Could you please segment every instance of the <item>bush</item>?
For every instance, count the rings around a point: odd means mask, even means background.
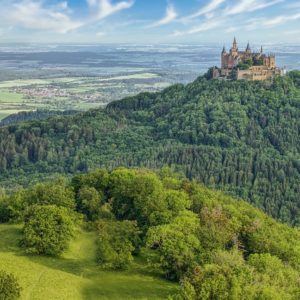
[[[13,195],[9,196],[0,196],[0,223],[17,222],[23,221],[24,213],[24,211],[26,204],[23,200],[23,191],[20,191]]]
[[[133,253],[139,245],[139,233],[136,222],[126,221],[100,221],[97,225],[99,234],[97,244],[97,260],[99,264],[106,268],[115,269],[127,269],[133,260]]]
[[[85,215],[86,215],[88,221],[95,221],[100,218],[101,214],[101,209],[103,202],[102,204],[103,195],[99,192],[93,187],[89,187],[85,186],[78,191],[77,202],[77,210]]]
[[[14,300],[19,298],[20,296],[21,289],[16,278],[14,276],[3,271],[0,271],[0,300]]]
[[[153,261],[152,262],[153,266],[159,265],[165,272],[166,277],[173,280],[175,279],[179,279],[194,266],[200,251],[200,243],[196,235],[197,230],[199,226],[197,216],[197,215],[187,211],[182,213],[174,219],[172,223],[153,227],[150,228],[147,235],[147,245],[149,249],[156,250],[158,255],[153,257]]]
[[[65,178],[59,178],[51,182],[36,185],[32,188],[27,191],[24,196],[24,201],[28,205],[55,205],[61,207],[65,207],[71,209],[75,209],[75,202],[74,198],[75,198],[73,190],[67,184]]]
[[[22,245],[26,248],[27,253],[42,255],[58,256],[68,247],[68,243],[73,234],[73,221],[71,212],[65,208],[52,205],[41,206],[35,205],[30,207],[25,217],[25,223],[23,233]]]

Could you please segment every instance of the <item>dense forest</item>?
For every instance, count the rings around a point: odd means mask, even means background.
[[[76,235],[76,228],[81,227],[96,234],[96,251],[94,259],[102,270],[126,270],[141,254],[146,258],[145,263],[169,280],[180,283],[180,290],[175,290],[169,299],[177,300],[242,299],[274,300],[278,299],[300,299],[300,239],[299,230],[277,222],[273,219],[244,201],[238,201],[222,193],[211,190],[184,178],[165,167],[156,173],[145,170],[120,168],[109,172],[102,169],[83,175],[77,175],[69,180],[62,178],[33,186],[11,195],[5,195],[0,198],[0,223],[21,223],[23,227],[20,238],[20,247],[24,249],[23,255],[58,257],[69,247],[70,242]],[[24,287],[13,274],[0,271],[0,297],[5,300],[18,298]],[[86,272],[81,276],[88,276]],[[49,289],[52,283],[48,282]]]
[[[56,173],[69,174],[88,171],[98,167],[106,167],[110,169],[119,166],[157,168],[168,165],[183,173],[189,178],[194,178],[209,186],[224,190],[249,201],[277,219],[297,226],[300,222],[300,92],[300,71],[293,71],[287,76],[264,82],[229,81],[209,80],[204,76],[185,86],[180,84],[172,86],[159,93],[144,93],[112,103],[104,110],[95,110],[67,117],[55,117],[45,120],[36,120],[0,128],[0,167],[2,184],[7,187],[31,183]]]
[[[10,115],[6,117],[0,121],[0,126],[5,126],[22,122],[30,120],[35,120],[46,119],[52,116],[65,116],[74,114],[79,111],[61,111],[43,110],[39,109],[35,111],[26,111],[13,114]]]

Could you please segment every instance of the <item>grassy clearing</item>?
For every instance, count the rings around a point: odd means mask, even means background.
[[[0,82],[0,88],[7,88],[20,87],[32,85],[44,85],[49,83],[49,80],[37,79],[32,79],[28,80],[16,80],[6,81]]]
[[[147,79],[156,78],[160,76],[154,73],[142,73],[140,74],[134,74],[121,76],[113,77],[102,79],[99,81],[104,81],[121,80],[138,79]]]
[[[69,300],[85,299],[89,300],[104,299],[124,300],[135,299],[143,300],[150,299],[166,299],[168,295],[176,291],[177,285],[164,280],[160,274],[153,273],[141,259],[136,261],[131,269],[125,272],[115,272],[102,270],[95,264],[95,247],[94,245],[95,237],[94,233],[86,232],[78,232],[76,239],[70,244],[70,250],[61,258],[54,258],[30,256],[25,255],[18,247],[18,241],[21,236],[21,231],[20,226],[14,225],[0,225],[0,268],[13,273],[17,276],[23,289],[21,300]]]
[[[18,103],[22,103],[24,99],[23,100],[23,95],[16,93],[10,92],[9,90],[5,89],[0,89],[0,103],[9,103],[7,104],[14,103],[12,104]]]

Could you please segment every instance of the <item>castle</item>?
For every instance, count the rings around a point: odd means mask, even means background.
[[[273,77],[277,75],[281,76],[285,74],[285,70],[276,67],[276,59],[274,54],[267,55],[263,53],[263,48],[262,46],[260,52],[252,52],[249,42],[245,51],[239,51],[236,39],[235,37],[234,39],[232,47],[229,52],[226,52],[225,45],[221,54],[221,68],[213,68],[213,78],[218,78],[240,80],[265,80]]]

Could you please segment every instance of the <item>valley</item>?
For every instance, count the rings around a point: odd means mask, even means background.
[[[210,67],[219,63],[219,45],[214,43],[209,45],[147,45],[143,46],[121,45],[114,46],[110,45],[46,45],[42,46],[30,45],[19,45],[15,47],[11,45],[0,45],[0,120],[12,114],[24,111],[47,110],[75,110],[82,111],[105,106],[110,102],[143,92],[158,92],[171,85],[178,82],[186,84],[205,72]],[[269,45],[266,50],[275,48],[280,66],[286,65],[288,69],[300,67],[297,54],[300,47],[296,45]]]

